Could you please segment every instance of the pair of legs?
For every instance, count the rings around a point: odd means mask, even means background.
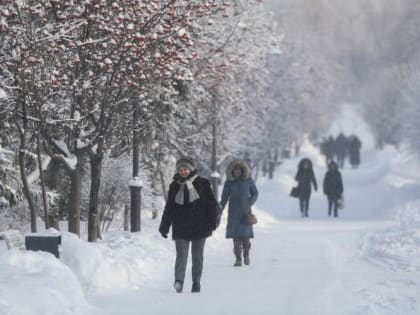
[[[328,199],[328,215],[331,216],[332,212],[334,213],[334,217],[337,217],[338,215],[338,205],[339,199]]]
[[[191,240],[193,241],[179,239],[175,240],[176,250],[175,273],[175,284],[181,287],[177,289],[178,293],[182,291],[182,286],[184,281],[188,259],[189,247],[191,242],[192,269],[193,292],[200,292],[200,282],[202,274],[203,268],[204,252],[205,238],[197,240]]]
[[[303,217],[308,217],[309,203],[309,197],[307,198],[301,198],[299,199],[300,203],[300,208],[302,218]]]
[[[247,266],[250,262],[249,255],[251,245],[249,237],[234,237],[233,240],[234,248],[234,252],[236,260],[234,266],[241,266],[242,264],[242,254],[243,252],[244,262]]]

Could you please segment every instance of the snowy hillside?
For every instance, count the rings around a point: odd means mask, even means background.
[[[261,192],[255,211],[260,221],[255,229],[256,237],[252,243],[251,266],[233,269],[232,241],[224,239],[224,221],[215,235],[207,241],[205,267],[202,283],[202,292],[198,295],[189,294],[190,278],[188,273],[184,294],[176,294],[172,288],[174,249],[173,241],[161,239],[157,231],[158,221],[147,221],[143,232],[135,234],[123,233],[108,234],[104,241],[91,245],[65,232],[61,261],[46,253],[4,251],[0,259],[0,314],[16,315],[79,314],[196,314],[198,308],[201,314],[328,314],[418,314],[420,310],[420,200],[415,200],[420,187],[420,168],[407,153],[388,148],[381,152],[365,149],[362,168],[355,170],[348,168],[343,170],[346,204],[338,219],[328,218],[325,199],[319,191],[314,194],[307,220],[299,217],[297,201],[288,196],[298,159],[286,160],[278,170],[274,180],[260,179],[257,184]],[[308,142],[301,151],[314,161],[318,183],[322,182],[324,170],[323,159]]]

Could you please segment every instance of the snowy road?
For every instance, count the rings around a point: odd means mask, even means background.
[[[398,229],[399,223],[391,212],[408,202],[407,197],[418,186],[418,178],[413,177],[413,172],[396,172],[405,162],[395,158],[395,152],[385,152],[380,155],[373,153],[367,156],[363,168],[356,170],[345,169],[343,173],[346,193],[346,209],[342,210],[339,219],[326,217],[326,202],[319,191],[313,197],[309,219],[298,218],[297,201],[287,196],[297,160],[290,160],[280,167],[273,182],[263,179],[259,181],[260,197],[255,210],[260,220],[256,228],[256,235],[251,251],[251,265],[238,268],[232,267],[233,258],[231,241],[223,238],[223,227],[208,242],[206,248],[205,267],[200,294],[190,294],[191,281],[188,273],[183,294],[175,293],[172,286],[174,252],[172,242],[160,240],[162,246],[169,246],[168,254],[158,258],[154,267],[154,277],[135,290],[110,291],[93,294],[88,301],[97,307],[96,314],[107,315],[156,314],[305,314],[351,314],[412,315],[420,313],[420,267],[417,254],[408,258],[408,266],[392,248],[405,247]],[[315,161],[318,183],[322,184],[323,172],[322,160],[310,147],[306,153]]]

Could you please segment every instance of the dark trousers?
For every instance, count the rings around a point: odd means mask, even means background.
[[[175,274],[175,281],[179,281],[183,283],[184,281],[188,259],[189,248],[190,242],[191,244],[192,268],[192,279],[193,283],[200,283],[203,267],[204,252],[205,238],[204,239],[194,240],[190,241],[181,239],[175,240],[176,248]]]
[[[328,202],[328,215],[331,216],[333,210],[334,214],[334,217],[337,217],[338,215],[338,205],[339,199],[329,199]]]
[[[300,207],[301,215],[307,217],[308,217],[309,203],[309,198],[301,198],[299,199],[300,203]]]
[[[233,237],[234,251],[235,257],[239,260],[241,260],[242,255],[242,251],[244,256],[249,256],[250,246],[251,248],[250,238],[248,237],[235,237],[234,239]]]

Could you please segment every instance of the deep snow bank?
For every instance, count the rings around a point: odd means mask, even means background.
[[[61,232],[62,238],[61,258],[57,260],[52,254],[36,251],[3,250],[0,254],[0,315],[87,315],[95,313],[89,305],[86,299],[86,295],[107,291],[117,292],[121,290],[134,289],[146,286],[160,276],[162,272],[170,274],[172,265],[163,264],[158,262],[163,257],[174,256],[173,243],[169,240],[164,240],[157,231],[158,220],[145,221],[142,233],[115,232],[106,234],[104,239],[95,243],[88,243],[71,233]]]
[[[86,300],[82,289],[77,279],[71,270],[52,255],[48,253],[27,251],[11,250],[3,253],[0,257],[0,314],[5,315],[48,315],[52,314],[69,315],[88,315],[93,313]]]
[[[79,280],[82,286],[87,293],[97,293],[101,291],[113,290],[136,289],[144,285],[151,281],[166,267],[158,263],[159,257],[163,257],[174,254],[169,245],[173,243],[167,240],[165,245],[164,241],[157,230],[157,221],[148,222],[149,225],[143,226],[143,232],[136,233],[120,232],[106,233],[104,239],[95,243],[88,243],[78,238],[74,234],[64,233],[63,238],[63,251],[62,258],[64,263],[69,266]]]

